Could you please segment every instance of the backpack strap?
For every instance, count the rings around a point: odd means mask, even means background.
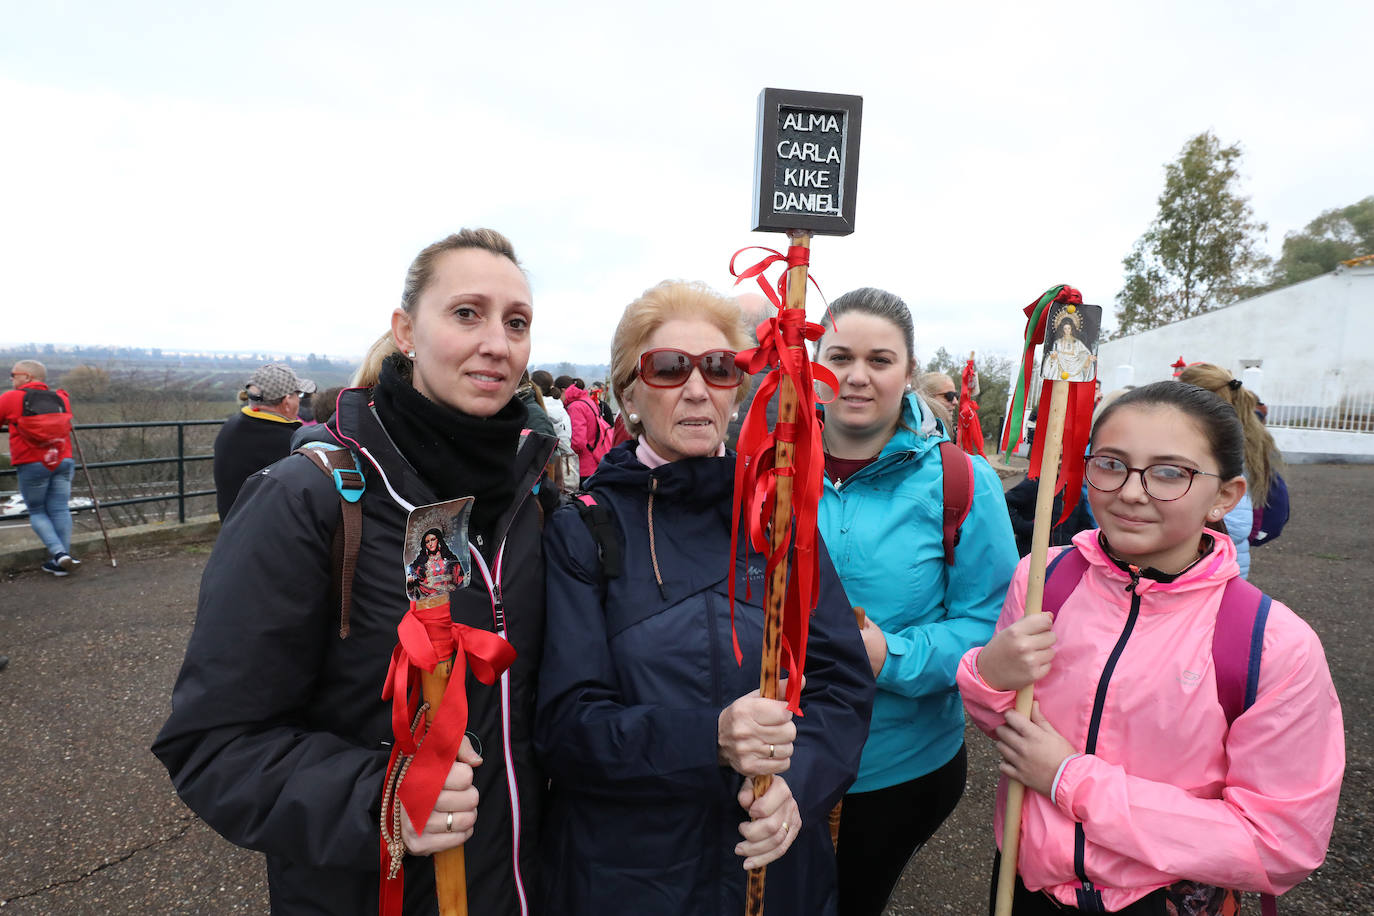
[[[1076,546],[1070,545],[1056,554],[1046,567],[1042,604],[1042,611],[1050,614],[1054,620],[1066,600],[1082,579],[1089,566],[1088,560]]]
[[[1229,724],[1254,703],[1257,695],[1264,634],[1272,599],[1243,578],[1236,576],[1226,583],[1215,623],[1212,651],[1219,699]]]
[[[1226,583],[1215,624],[1212,651],[1219,700],[1229,725],[1254,703],[1257,697],[1264,635],[1272,598],[1241,577],[1237,575]],[[1275,895],[1261,894],[1261,916],[1277,916],[1277,907]]]
[[[942,539],[945,561],[949,566],[954,564],[954,549],[960,538],[960,527],[970,512],[974,487],[974,472],[972,460],[966,452],[954,443],[947,440],[939,443],[942,466],[943,488],[943,508]]]
[[[310,442],[297,449],[296,453],[305,455],[324,473],[331,478],[340,497],[341,523],[335,532],[332,546],[333,562],[332,579],[338,589],[340,612],[339,638],[347,638],[350,632],[351,592],[361,540],[361,526],[362,518],[360,500],[367,484],[352,450],[337,445],[321,442]]]
[[[597,544],[602,567],[603,579],[619,578],[623,569],[623,558],[621,548],[617,538],[615,521],[608,507],[598,502],[592,493],[584,491],[577,494],[573,500],[585,525],[589,530]]]

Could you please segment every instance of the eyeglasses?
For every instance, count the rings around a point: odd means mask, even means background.
[[[675,348],[654,348],[641,355],[635,375],[650,387],[669,389],[679,387],[686,383],[695,369],[700,370],[703,381],[709,386],[724,389],[736,388],[743,382],[745,374],[735,363],[735,351],[727,349],[717,349],[694,355]]]
[[[942,398],[952,405],[958,401],[958,392],[953,391],[940,392],[938,396]]]
[[[1221,475],[1188,467],[1171,464],[1154,464],[1144,468],[1130,467],[1120,460],[1110,456],[1092,455],[1086,459],[1086,479],[1093,488],[1102,492],[1114,492],[1120,490],[1127,482],[1132,471],[1139,474],[1142,486],[1147,495],[1158,501],[1172,501],[1181,498],[1188,492],[1195,477],[1199,475],[1217,477]]]

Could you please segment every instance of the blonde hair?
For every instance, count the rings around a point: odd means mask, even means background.
[[[1271,481],[1283,464],[1282,456],[1270,434],[1256,413],[1259,403],[1257,396],[1242,385],[1228,370],[1209,363],[1196,363],[1183,368],[1177,380],[1211,391],[1231,406],[1240,419],[1244,436],[1244,471],[1253,505],[1257,507],[1265,505]]]
[[[624,404],[625,393],[633,383],[640,356],[647,341],[661,325],[673,320],[695,320],[707,322],[722,332],[729,347],[738,351],[751,345],[738,302],[733,299],[724,297],[700,281],[664,281],[648,290],[627,306],[613,336],[611,359],[611,385],[617,403]],[[626,429],[633,438],[643,432],[642,424],[624,414]],[[741,403],[749,396],[747,383],[736,388],[735,403]]]
[[[13,364],[14,368],[29,374],[35,381],[46,382],[46,368],[44,364],[36,360],[28,359],[22,359]]]
[[[945,383],[951,384],[955,393],[959,393],[959,385],[955,383],[952,377],[946,373],[937,371],[922,373],[917,381],[917,392],[923,402],[933,410],[937,416],[944,420],[947,427],[952,425],[954,421],[953,405],[941,396]]]
[[[400,306],[407,314],[414,316],[421,295],[431,280],[438,257],[448,251],[470,249],[483,250],[508,259],[524,272],[510,240],[500,232],[487,228],[465,229],[426,246],[413,260],[407,270],[402,292]],[[379,378],[382,365],[389,357],[400,352],[389,329],[372,344],[350,383],[351,387],[373,387]],[[409,360],[403,360],[399,366],[402,377],[409,381],[412,375]]]

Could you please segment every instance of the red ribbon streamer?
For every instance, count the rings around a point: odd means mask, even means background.
[[[958,443],[967,453],[985,456],[983,435],[978,412],[978,405],[974,398],[974,390],[976,383],[976,371],[974,360],[969,359],[961,373],[961,389],[959,415],[957,421]]]
[[[782,261],[789,268],[809,264],[809,248],[793,245],[785,256],[771,249],[760,248],[769,255],[740,274],[735,272],[735,260],[749,247],[736,252],[729,265],[737,283],[754,278],[779,313],[762,321],[757,328],[758,346],[736,355],[737,364],[751,374],[767,371],[740,429],[732,515],[730,599],[732,639],[737,665],[744,660],[734,626],[736,579],[733,570],[743,517],[751,549],[767,557],[766,574],[770,582],[775,568],[792,553],[783,608],[781,647],[788,674],[786,702],[794,714],[801,715],[800,699],[810,615],[816,604],[819,587],[819,563],[817,517],[823,479],[824,455],[820,422],[814,409],[816,380],[838,389],[834,373],[809,361],[804,344],[820,339],[825,328],[806,320],[804,309],[786,309],[787,273],[783,272],[774,289],[765,279],[765,270]],[[777,478],[785,476],[793,477],[791,528],[773,551],[768,534],[775,506]],[[785,376],[791,380],[797,396],[797,415],[793,423],[777,423],[771,433],[767,427],[767,407]],[[793,465],[789,468],[777,468],[774,463],[777,443],[793,444]],[[746,598],[751,594],[746,576]]]
[[[468,707],[465,686],[468,669],[484,684],[492,685],[517,657],[514,648],[497,634],[452,622],[449,603],[420,609],[413,600],[397,628],[398,638],[382,694],[383,700],[391,700],[394,743],[388,767],[386,785],[401,755],[414,756],[395,795],[415,827],[423,830],[458,754],[466,730]],[[421,718],[413,734],[409,724],[415,720],[422,697],[420,671],[433,672],[439,663],[453,658],[450,680],[458,686],[447,692],[428,726]],[[404,870],[388,881],[389,854],[384,840],[381,847],[381,912],[399,914],[403,895]]]
[[[1084,476],[1085,454],[1090,440],[1096,390],[1094,382],[1069,382],[1069,394],[1062,440],[1062,450],[1055,492],[1063,494],[1063,509],[1059,518],[1053,523],[1057,526],[1067,520],[1081,497]],[[1045,436],[1037,435],[1033,441],[1027,477],[1039,478]],[[1046,379],[1042,385],[1039,416],[1046,417],[1053,381]]]

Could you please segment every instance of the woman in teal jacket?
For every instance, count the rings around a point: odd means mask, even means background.
[[[971,510],[962,525],[952,566],[945,563],[942,537],[943,469],[938,444],[949,437],[930,407],[910,390],[915,365],[912,318],[900,297],[868,287],[848,293],[831,303],[816,359],[836,373],[840,388],[825,409],[826,482],[820,506],[820,529],[850,601],[866,613],[861,633],[879,687],[857,780],[844,798],[838,848],[840,913],[844,916],[880,915],[907,862],[956,806],[965,785],[964,716],[954,679],[962,654],[990,638],[1018,557],[999,478],[985,460],[975,457]]]

